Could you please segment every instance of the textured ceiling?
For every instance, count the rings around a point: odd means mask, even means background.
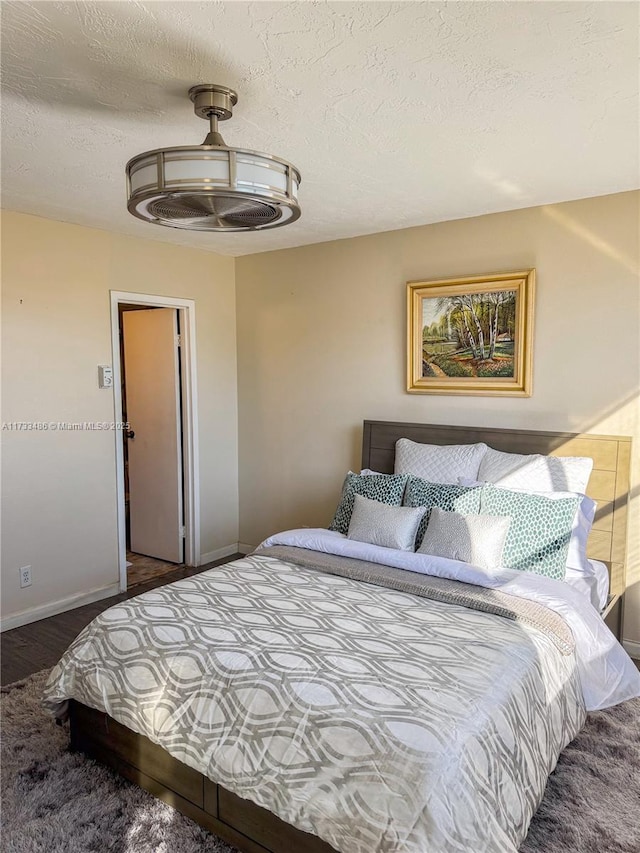
[[[125,233],[238,255],[635,188],[639,185],[638,140],[638,4],[629,2],[328,2],[1,2],[3,98],[2,105],[2,207]],[[151,148],[201,142],[208,127],[194,115],[185,92],[198,82],[215,82],[234,87],[240,95],[233,119],[220,127],[228,143],[280,155],[300,168],[302,218],[294,225],[269,232],[225,235],[182,232],[139,222],[126,212],[124,166],[129,157]]]

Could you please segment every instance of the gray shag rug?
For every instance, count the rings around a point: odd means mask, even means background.
[[[169,853],[234,853],[232,848],[158,800],[87,758],[68,751],[68,729],[56,725],[40,706],[40,696],[48,672],[42,672],[2,689],[2,849],[8,853]],[[633,700],[613,709],[590,714],[585,728],[563,753],[549,781],[541,804],[520,853],[638,853],[640,849],[640,700]]]

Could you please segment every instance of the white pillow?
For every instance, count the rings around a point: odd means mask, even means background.
[[[503,488],[515,488],[533,492],[565,492],[584,493],[593,467],[593,459],[586,457],[565,457],[547,456],[539,454],[526,455],[500,452],[488,446],[479,466],[478,480],[495,484]]]
[[[396,442],[395,465],[394,474],[410,474],[433,483],[457,484],[459,476],[479,479],[478,472],[481,461],[488,447],[483,443],[463,445],[433,445],[417,443],[403,437]]]
[[[578,570],[588,574],[593,574],[593,567],[586,554],[587,542],[594,520],[597,507],[596,501],[585,495],[581,495],[582,499],[573,521],[571,536],[567,558],[567,568]],[[555,495],[566,497],[568,493],[559,492]]]
[[[431,511],[430,518],[418,553],[422,553],[462,561],[484,569],[495,569],[501,566],[505,543],[511,522],[510,517],[475,514],[464,515],[454,512],[446,512],[435,506]]]
[[[587,558],[586,550],[588,538],[594,521],[597,504],[595,500],[583,494],[565,491],[539,492],[524,488],[508,487],[511,491],[538,495],[551,499],[560,499],[574,497],[578,495],[582,498],[573,520],[566,565],[566,569],[571,569],[589,575],[593,574],[592,562]],[[459,484],[468,487],[481,486],[481,482],[465,478],[459,478]]]
[[[392,506],[355,494],[353,510],[347,534],[347,538],[384,547],[407,551],[414,551],[417,531],[425,511],[424,507],[411,508],[398,506]]]

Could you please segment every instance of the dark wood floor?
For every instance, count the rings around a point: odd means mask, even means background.
[[[238,553],[197,568],[182,567],[171,573],[117,595],[17,628],[1,633],[1,682],[3,686],[26,677],[45,668],[54,666],[72,641],[82,629],[98,615],[109,607],[119,602],[139,595],[146,591],[198,573],[242,556]]]

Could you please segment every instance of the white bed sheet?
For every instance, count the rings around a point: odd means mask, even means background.
[[[609,573],[605,563],[593,560],[587,560],[592,570],[588,573],[567,566],[564,582],[588,598],[595,609],[599,612],[605,608],[609,593]]]
[[[505,593],[536,601],[548,607],[563,617],[573,632],[576,645],[575,654],[585,705],[588,711],[600,710],[640,696],[640,673],[585,595],[564,582],[531,573],[508,569],[489,571],[454,560],[376,546],[349,539],[342,534],[324,529],[306,528],[282,532],[267,538],[259,547],[266,548],[275,545],[287,545],[369,561],[429,575],[448,578],[488,588],[499,589]]]

